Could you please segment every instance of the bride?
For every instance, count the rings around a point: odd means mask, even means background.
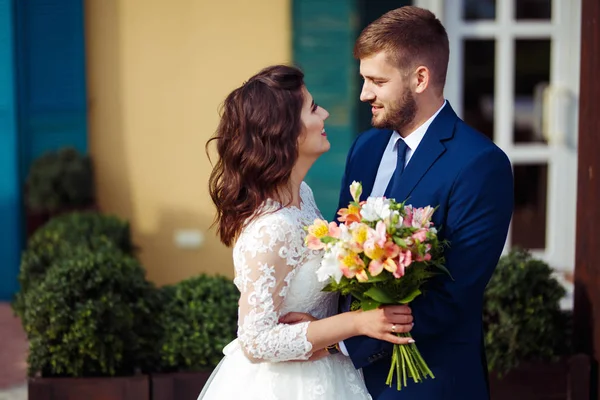
[[[323,125],[329,113],[315,103],[303,83],[303,72],[293,67],[279,65],[266,68],[231,93],[225,100],[220,123],[216,135],[209,142],[215,141],[219,158],[210,178],[210,193],[217,209],[216,223],[221,241],[228,246],[233,246],[236,285],[240,291],[238,326],[238,338],[224,348],[225,355],[200,394],[199,399],[290,399],[349,400],[370,398],[359,371],[355,369],[350,359],[339,352],[338,342],[361,334],[399,344],[408,343],[408,339],[398,337],[391,332],[408,332],[412,327],[412,316],[407,306],[390,306],[366,312],[358,311],[337,314],[338,294],[322,292],[323,284],[318,282],[316,274],[322,254],[304,247],[305,227],[322,216],[316,206],[310,187],[302,181],[309,169],[319,156],[331,148]],[[314,315],[314,320],[294,316],[294,311]]]

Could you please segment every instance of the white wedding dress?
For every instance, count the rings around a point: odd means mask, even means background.
[[[322,252],[307,249],[304,245],[305,227],[313,223],[314,219],[322,217],[316,206],[311,190],[306,183],[302,183],[300,191],[301,207],[280,208],[278,203],[268,200],[263,207],[264,213],[244,228],[233,249],[235,272],[235,283],[241,293],[238,322],[238,338],[224,348],[225,357],[214,371],[198,399],[207,400],[291,400],[295,399],[302,400],[361,400],[370,399],[361,375],[354,367],[350,359],[342,354],[331,355],[316,361],[307,361],[311,354],[312,346],[306,336],[309,322],[287,325],[278,323],[278,318],[292,311],[309,313],[321,320],[337,313],[338,294],[322,292],[323,284],[317,280],[316,271],[320,263]]]

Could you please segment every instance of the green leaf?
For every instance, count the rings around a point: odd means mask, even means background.
[[[374,286],[364,292],[364,295],[367,296],[376,301],[383,304],[394,304],[395,302],[392,296],[391,296],[383,290],[380,288]]]
[[[448,275],[454,282],[454,279],[451,274],[449,270],[441,263],[436,263],[435,266],[437,268]]]
[[[406,243],[403,239],[395,237],[393,239],[395,243],[396,244],[401,247],[404,248],[408,247],[407,246]]]
[[[405,304],[409,303],[415,299],[416,297],[422,293],[420,290],[421,289],[415,289],[414,291],[400,301],[401,304]]]
[[[367,282],[370,283],[384,282],[388,280],[389,278],[385,272],[386,271],[381,271],[383,272],[376,276],[372,276],[369,272],[369,278]]]
[[[365,299],[361,301],[361,306],[362,310],[367,311],[372,310],[378,308],[381,304],[378,302],[374,300],[367,298],[365,298]]]

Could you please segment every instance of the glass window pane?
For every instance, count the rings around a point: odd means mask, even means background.
[[[470,39],[464,41],[463,78],[463,85],[464,89],[463,100],[463,115],[464,119],[467,123],[493,140],[494,112],[494,88],[495,54],[495,40],[475,40]]]
[[[496,0],[463,0],[463,19],[467,21],[484,20],[494,20],[496,17]]]
[[[526,40],[516,40],[515,47],[514,127],[514,143],[520,143],[545,142],[539,121],[538,113],[535,108],[541,106],[541,98],[536,103],[536,96],[541,97],[541,90],[550,81],[550,59],[551,43],[549,39],[534,40],[528,39]]]
[[[515,18],[518,20],[551,20],[551,0],[516,0],[515,9]],[[567,0],[560,0],[563,1],[569,1]]]
[[[511,247],[517,246],[527,249],[540,250],[546,248],[546,218],[547,196],[547,171],[548,169],[546,164],[530,164],[526,165],[514,165],[515,204],[512,223]]]

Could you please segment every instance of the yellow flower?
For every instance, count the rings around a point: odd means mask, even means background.
[[[339,218],[338,218],[340,222],[344,222],[348,224],[355,222],[360,222],[361,218],[360,213],[361,207],[356,205],[350,204],[347,208],[343,208],[338,211]]]
[[[366,256],[373,260],[382,260],[385,254],[385,250],[382,248],[377,246],[377,245],[374,245],[370,246],[366,246],[364,247],[364,251]]]
[[[313,236],[319,239],[326,237],[329,233],[329,227],[326,221],[318,219],[315,219],[314,223],[308,229],[308,233]]]
[[[367,225],[363,224],[359,224],[352,229],[352,237],[353,241],[361,245],[363,245],[364,244],[368,237],[369,228]]]
[[[356,253],[352,252],[349,252],[343,256],[342,257],[340,261],[347,268],[352,270],[365,268],[364,267],[364,263],[360,257]]]

